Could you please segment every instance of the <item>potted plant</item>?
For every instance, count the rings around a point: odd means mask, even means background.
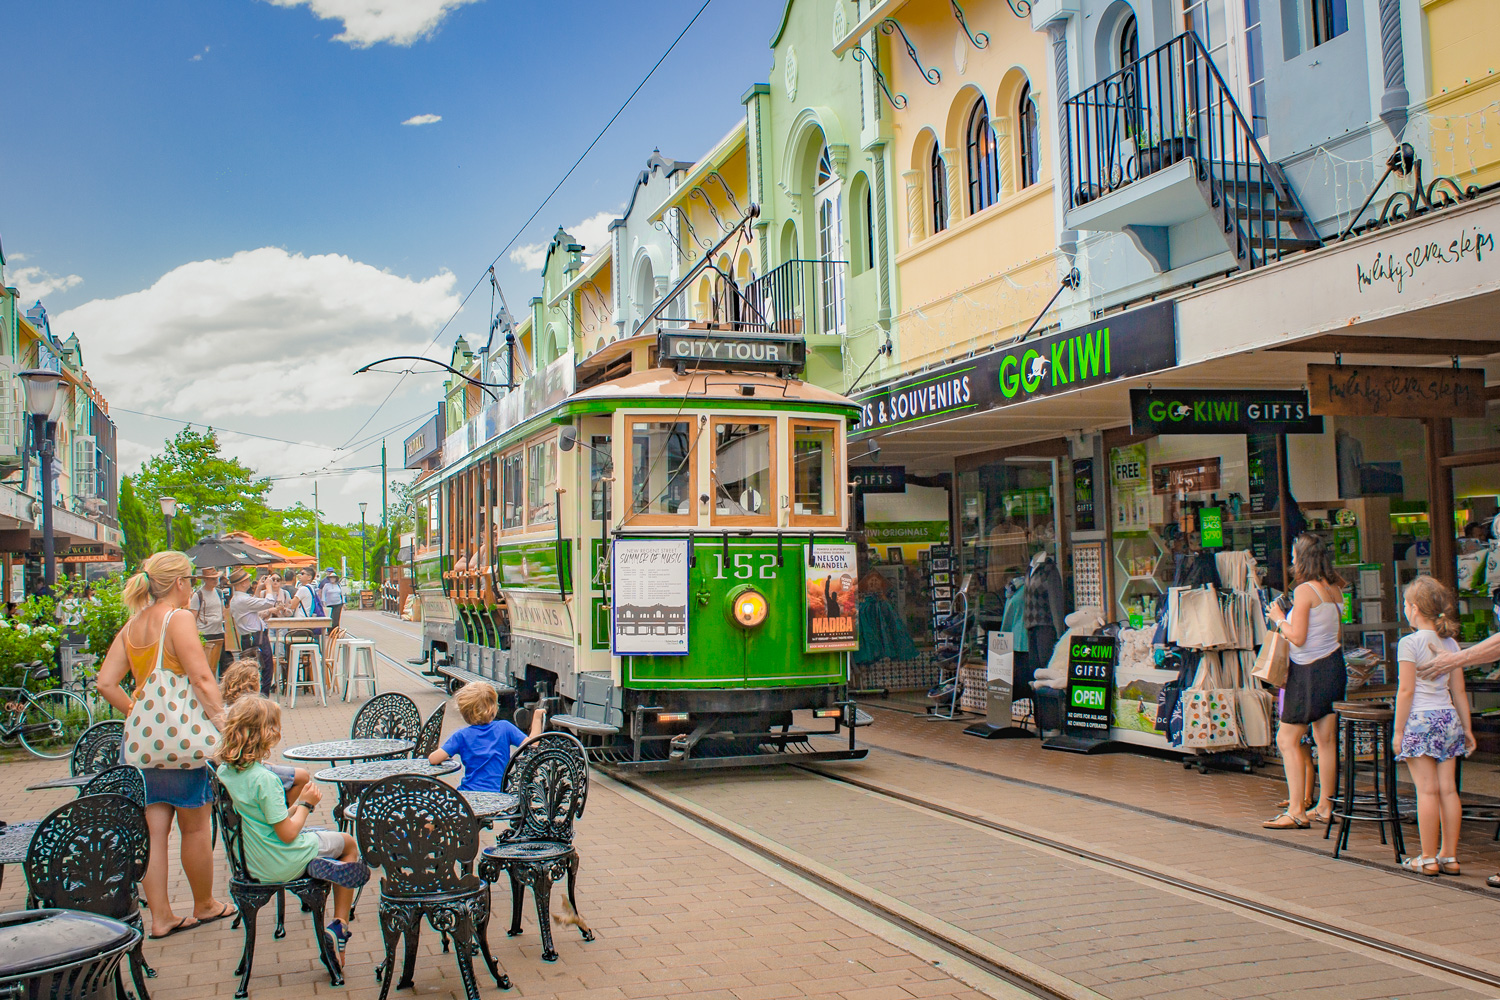
[[[1183,122],[1172,122],[1171,132],[1163,135],[1162,122],[1154,122],[1147,132],[1137,137],[1139,142],[1136,153],[1137,178],[1141,178],[1180,161],[1194,156],[1196,151],[1196,139],[1188,133]]]

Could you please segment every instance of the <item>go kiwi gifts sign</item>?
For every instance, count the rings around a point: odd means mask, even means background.
[[[863,413],[853,433],[866,433],[976,413],[1172,368],[1177,364],[1174,302],[1162,302],[1104,318],[1085,326],[1020,343],[934,370],[858,397]]]

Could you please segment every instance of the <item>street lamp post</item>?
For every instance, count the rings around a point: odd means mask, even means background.
[[[165,549],[170,550],[173,546],[173,532],[172,521],[177,509],[177,503],[174,497],[168,496],[161,496],[158,501],[164,518],[165,528]]]
[[[53,511],[51,468],[54,451],[55,424],[49,417],[56,402],[59,385],[64,379],[61,373],[46,369],[31,369],[19,373],[25,392],[28,411],[32,417],[39,458],[43,512],[43,576],[46,589],[49,594],[55,582]]]
[[[366,514],[368,503],[360,501],[359,506],[361,517],[361,545],[362,567],[361,579],[368,583],[368,569],[366,549]]]

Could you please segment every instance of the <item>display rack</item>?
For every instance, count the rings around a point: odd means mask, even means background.
[[[1155,619],[1156,606],[1164,598],[1165,588],[1161,579],[1162,565],[1166,555],[1166,547],[1157,531],[1116,532],[1114,541],[1115,579],[1115,599],[1121,617],[1128,619],[1131,614],[1138,614],[1144,622]]]
[[[961,674],[970,628],[970,617],[967,593],[961,590],[955,594],[952,603],[952,613],[945,619],[936,620],[934,626],[935,640],[938,651],[939,680],[936,686],[930,690],[928,695],[930,703],[927,707],[927,718],[949,721],[965,713],[958,706],[964,690]],[[947,643],[953,643],[956,647],[951,656],[941,653]],[[956,631],[956,644],[953,638]]]

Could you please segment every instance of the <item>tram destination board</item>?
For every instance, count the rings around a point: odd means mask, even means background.
[[[658,351],[661,362],[692,370],[712,369],[719,370],[789,371],[802,369],[805,364],[806,342],[801,336],[686,329],[675,329],[659,334]]]
[[[1093,752],[1110,741],[1117,639],[1107,636],[1072,636],[1069,648],[1066,699],[1063,716],[1063,735],[1045,741],[1044,748],[1083,753]]]

